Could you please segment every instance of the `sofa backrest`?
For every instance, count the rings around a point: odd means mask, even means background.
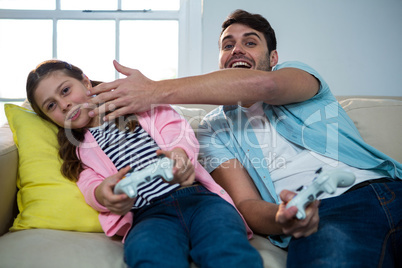
[[[341,105],[355,124],[365,142],[376,148],[401,163],[402,161],[402,96],[401,100],[391,99],[351,98],[339,101]]]

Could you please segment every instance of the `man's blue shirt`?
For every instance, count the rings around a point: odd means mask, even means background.
[[[320,83],[320,88],[317,94],[309,100],[303,102],[277,106],[263,103],[263,109],[269,121],[280,135],[292,142],[302,147],[360,169],[374,170],[381,173],[385,177],[400,178],[402,173],[402,165],[373,147],[364,142],[353,122],[339,104],[331,92],[328,85],[314,69],[300,62],[286,62],[276,66],[273,71],[283,68],[296,68],[306,71],[318,79]],[[209,113],[201,123],[198,132],[198,138],[201,145],[200,152],[205,167],[210,173],[221,164],[231,159],[238,159],[246,169],[258,189],[263,200],[274,203],[281,203],[277,195],[267,166],[264,162],[264,156],[257,139],[251,126],[248,122],[248,118],[237,105],[232,106],[221,106]],[[284,246],[285,242],[276,244]]]

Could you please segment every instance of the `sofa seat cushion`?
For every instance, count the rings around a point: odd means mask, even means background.
[[[0,238],[0,267],[39,267],[43,268],[52,267],[64,268],[79,267],[92,267],[96,268],[125,267],[123,255],[123,245],[119,239],[112,239],[107,237],[102,233],[90,233],[67,231],[44,229],[31,229],[6,234]]]
[[[120,238],[109,238],[101,233],[90,233],[43,229],[32,229],[4,234],[0,239],[0,253],[1,267],[7,267],[32,268],[30,267],[51,268],[55,267],[62,268],[79,267],[110,268],[127,267],[124,263],[124,250]],[[261,236],[256,235],[249,241],[260,253],[264,262],[264,267],[277,268],[282,268],[286,267],[286,260],[287,252],[271,244],[268,239]],[[190,267],[193,268],[197,267],[193,262]]]
[[[250,240],[250,244],[259,251],[260,254],[263,260],[264,267],[277,268],[284,268],[286,267],[287,251],[284,250],[274,245],[270,242],[268,238],[258,235],[254,234],[253,238]]]
[[[341,101],[340,102],[341,105],[353,121],[360,133],[362,137],[367,143],[391,157],[400,162],[402,162],[402,150],[400,149],[402,128],[402,101],[387,99],[374,99],[353,98]]]

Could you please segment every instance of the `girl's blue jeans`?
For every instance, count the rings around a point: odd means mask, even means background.
[[[287,267],[354,267],[402,267],[402,180],[392,182],[372,184],[336,197],[322,200],[319,209],[320,220],[318,232],[308,237],[299,239],[292,239],[289,245]]]
[[[241,268],[262,267],[262,260],[257,250],[251,246],[248,240],[244,223],[240,216],[233,206],[201,185],[180,189],[165,197],[160,199],[145,207],[135,211],[134,224],[126,239],[124,247],[125,253],[125,261],[129,267],[148,267],[179,268],[184,267],[188,268],[191,260],[199,267],[237,267]]]

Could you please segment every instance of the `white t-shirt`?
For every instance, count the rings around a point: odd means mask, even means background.
[[[355,174],[356,178],[355,185],[363,181],[383,177],[382,175],[370,170],[364,170],[355,168],[338,161],[316,153],[295,144],[282,137],[270,123],[263,110],[262,106],[262,102],[257,102],[248,108],[240,107],[246,114],[253,129],[261,148],[277,193],[278,194],[285,189],[295,191],[302,186],[309,186],[316,176],[315,172],[320,168],[324,170],[339,169],[349,170]],[[352,186],[345,188],[337,188],[336,192],[332,195],[324,193],[319,197],[322,199],[339,195],[348,190]]]

